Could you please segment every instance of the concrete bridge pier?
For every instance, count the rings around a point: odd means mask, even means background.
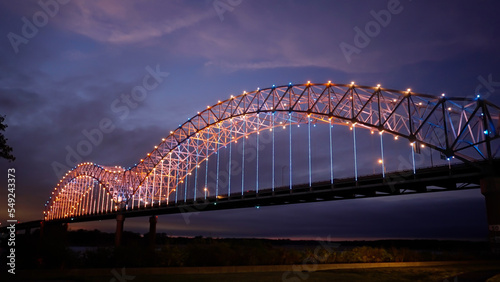
[[[123,214],[118,214],[116,218],[117,223],[116,227],[115,238],[115,247],[117,247],[121,246],[122,240],[123,229],[125,217]]]
[[[489,238],[491,246],[492,251],[496,254],[500,254],[500,177],[487,177],[480,180],[481,192],[485,197],[487,216],[488,223],[489,227]]]
[[[151,250],[155,250],[154,249],[156,241],[156,232],[157,216],[154,215],[149,218],[150,225],[149,230],[149,247]]]

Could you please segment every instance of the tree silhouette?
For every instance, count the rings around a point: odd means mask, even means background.
[[[1,132],[5,130],[8,126],[4,123],[5,118],[4,116],[0,116],[0,157],[7,159],[10,161],[15,161],[15,157],[11,153],[13,149],[9,146],[7,144],[7,140]]]

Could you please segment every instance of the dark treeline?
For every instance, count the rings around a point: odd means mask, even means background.
[[[17,265],[18,269],[49,268],[90,268],[113,267],[159,267],[182,266],[217,266],[240,265],[274,265],[312,263],[340,263],[385,262],[490,259],[488,242],[426,240],[395,240],[330,242],[258,239],[236,239],[197,237],[192,238],[180,237],[170,237],[163,233],[157,234],[155,247],[150,249],[148,233],[144,235],[130,232],[123,232],[123,247],[114,248],[114,234],[101,232],[97,230],[76,230],[41,239],[37,230],[28,236],[19,234],[16,247]],[[5,258],[6,242],[2,240],[2,258]]]

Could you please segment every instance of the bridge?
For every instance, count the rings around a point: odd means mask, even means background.
[[[117,218],[117,244],[119,244],[125,217],[150,216],[150,231],[155,231],[156,215],[176,213],[347,199],[478,188],[485,194],[491,240],[500,243],[500,185],[498,156],[500,148],[500,107],[476,95],[472,97],[448,97],[444,94],[432,95],[383,88],[379,85],[372,87],[349,84],[329,83],[287,84],[243,93],[205,108],[176,128],[135,165],[127,168],[120,166],[106,166],[88,162],[82,163],[67,172],[55,187],[45,205],[43,225]],[[402,162],[393,156],[407,156],[409,160]],[[367,172],[366,166],[375,166],[378,171]],[[394,144],[398,139],[406,141],[404,146]],[[364,148],[375,142],[377,150]]]

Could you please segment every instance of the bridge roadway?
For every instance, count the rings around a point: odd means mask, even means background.
[[[410,170],[386,173],[384,178],[382,174],[377,174],[359,177],[357,181],[353,178],[335,179],[333,186],[330,181],[313,183],[310,188],[308,184],[296,185],[290,191],[289,186],[272,189],[261,189],[258,194],[253,190],[240,193],[215,197],[211,196],[206,199],[189,200],[185,202],[180,200],[176,203],[172,202],[168,205],[162,202],[161,206],[147,207],[132,210],[120,209],[114,212],[102,213],[50,221],[51,224],[81,222],[114,219],[120,214],[127,218],[191,212],[211,211],[218,210],[278,205],[363,198],[457,190],[480,188],[480,180],[489,177],[498,177],[500,173],[500,159],[489,161],[459,164],[439,166],[417,169],[415,174]],[[17,230],[41,227],[43,220],[36,221],[24,222],[16,224]],[[7,232],[6,227],[1,227],[0,232]]]

